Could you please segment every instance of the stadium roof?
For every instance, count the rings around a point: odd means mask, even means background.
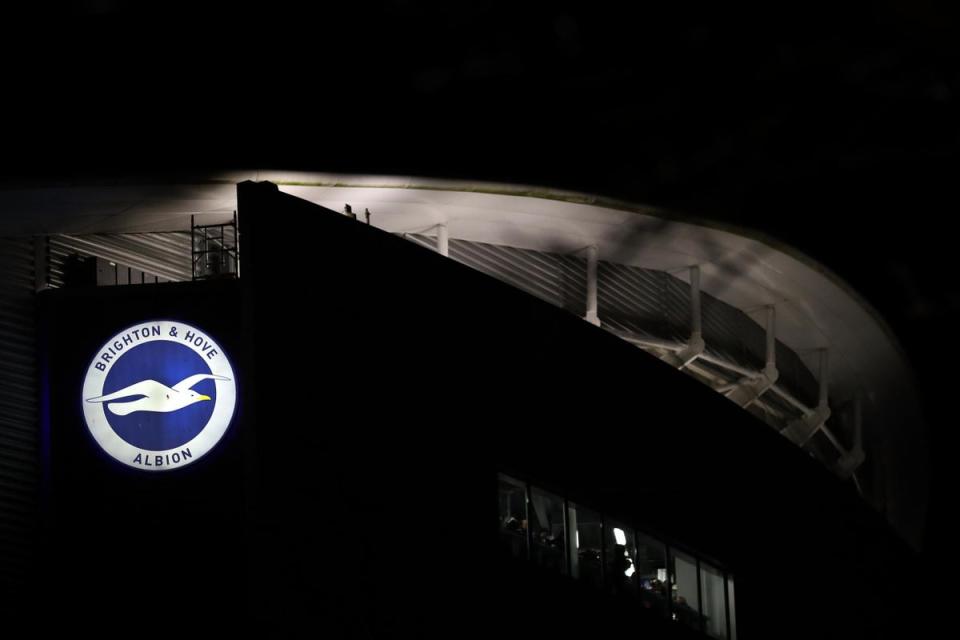
[[[733,323],[753,341],[773,326],[776,342],[806,369],[802,376],[765,376],[763,356],[755,367],[748,358],[727,357],[710,339],[698,350],[690,335],[665,335],[604,316],[604,307],[634,304],[631,294],[602,292],[599,324],[694,375],[760,416],[845,478],[852,478],[866,498],[882,510],[904,537],[917,545],[922,533],[926,494],[925,447],[916,390],[904,355],[881,317],[842,280],[798,250],[751,231],[646,206],[593,195],[524,185],[404,177],[269,171],[242,171],[181,177],[176,180],[69,181],[0,190],[0,235],[43,235],[74,236],[188,231],[192,214],[210,219],[228,216],[236,209],[236,183],[245,180],[270,180],[284,191],[335,210],[369,211],[371,224],[429,245],[443,233],[452,244],[448,254],[534,293],[549,289],[550,269],[579,269],[576,263],[549,265],[551,255],[586,262],[590,246],[600,263],[630,270],[624,278],[643,278],[652,273],[667,274],[685,302],[696,288],[752,322]],[[805,398],[798,386],[809,377],[827,376],[819,398]],[[813,436],[828,440],[829,447],[818,446]]]

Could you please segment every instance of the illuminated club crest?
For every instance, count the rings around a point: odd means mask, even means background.
[[[236,406],[236,387],[234,371],[223,349],[205,332],[188,324],[165,320],[155,320],[128,327],[111,338],[98,351],[88,367],[82,391],[83,412],[87,427],[94,439],[108,455],[129,466],[148,471],[163,471],[182,467],[195,461],[210,451],[221,439],[229,426]]]

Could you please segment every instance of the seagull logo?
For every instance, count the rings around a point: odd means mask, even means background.
[[[142,471],[169,471],[195,462],[213,449],[222,439],[232,422],[237,402],[236,375],[222,345],[203,329],[181,322],[166,320],[152,320],[128,327],[113,336],[94,353],[83,382],[81,405],[86,426],[97,445],[114,460]]]
[[[161,412],[165,413],[175,411],[201,401],[210,401],[211,397],[192,390],[193,386],[203,380],[229,380],[229,378],[210,374],[196,374],[188,377],[171,387],[154,380],[144,380],[128,386],[118,391],[105,395],[87,399],[88,402],[108,403],[107,408],[116,415],[123,416],[139,411]],[[125,398],[129,399],[124,402],[112,402]]]

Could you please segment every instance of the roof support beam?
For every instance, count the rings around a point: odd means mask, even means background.
[[[449,257],[449,239],[448,228],[446,223],[437,224],[437,252],[444,257]]]
[[[703,354],[705,343],[702,336],[702,324],[700,278],[700,267],[696,265],[690,267],[690,284],[691,334],[688,344],[675,354],[667,354],[664,359],[671,364],[679,369],[683,369]]]
[[[805,446],[832,414],[828,405],[828,390],[829,368],[828,349],[823,349],[820,354],[819,399],[817,407],[811,411],[806,412],[804,416],[792,422],[782,431],[783,435],[799,446]]]
[[[865,453],[862,446],[862,413],[861,400],[858,394],[854,399],[854,441],[852,449],[846,453],[841,450],[842,456],[836,466],[836,471],[841,477],[846,478],[853,476],[855,482],[857,478],[853,475],[856,470],[865,460]]]
[[[609,324],[605,328],[611,333],[636,346],[647,349],[654,349],[672,351],[679,351],[683,349],[684,345],[670,341],[653,338],[644,337],[625,331],[611,328]]]
[[[643,337],[621,330],[613,329],[608,326],[606,330],[632,344],[649,351],[659,352],[663,351],[678,352],[686,348],[684,344],[647,337]],[[697,359],[710,364],[747,379],[753,379],[762,376],[762,372],[752,370],[721,359],[707,353],[701,353]],[[769,390],[774,392],[799,412],[807,413],[812,410],[780,386],[773,384]],[[738,386],[741,382],[733,381],[714,388],[716,392],[726,395]],[[693,363],[686,368],[693,369]],[[698,367],[696,371],[702,371]]]
[[[799,411],[804,412],[808,411],[808,407],[802,402],[795,397],[780,385],[775,385],[770,389],[788,403]]]
[[[596,326],[600,326],[600,321],[598,315],[598,247],[594,245],[586,247],[587,288],[586,297],[586,310],[585,319]]]
[[[760,372],[720,359],[706,352],[697,357],[701,360],[737,374],[742,377],[755,377]]]
[[[776,321],[775,306],[767,306],[766,331],[766,360],[764,368],[759,375],[742,379],[738,384],[729,390],[726,394],[728,398],[742,407],[748,407],[775,385],[779,377],[779,372],[776,366]]]

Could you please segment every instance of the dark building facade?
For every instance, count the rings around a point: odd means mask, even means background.
[[[271,183],[240,183],[238,190],[242,269],[239,279],[54,289],[39,294],[40,534],[20,593],[21,615],[45,625],[66,618],[95,624],[107,636],[176,625],[186,636],[211,628],[248,633],[329,635],[333,637],[401,636],[638,634],[653,637],[894,637],[913,614],[917,594],[902,581],[916,569],[913,553],[856,491],[752,415],[681,372],[565,311],[363,222],[282,193]],[[146,421],[131,422],[122,439],[143,448],[144,458],[125,458],[92,436],[84,376],[145,348],[129,330],[139,326],[149,338],[154,328],[201,330],[200,362],[214,346],[230,358],[237,400],[224,434],[194,461],[179,440],[151,446]],[[192,387],[216,407],[225,397],[220,381],[204,380]],[[290,232],[308,229],[325,247],[316,252]],[[161,448],[182,453],[180,460],[155,455]]]

